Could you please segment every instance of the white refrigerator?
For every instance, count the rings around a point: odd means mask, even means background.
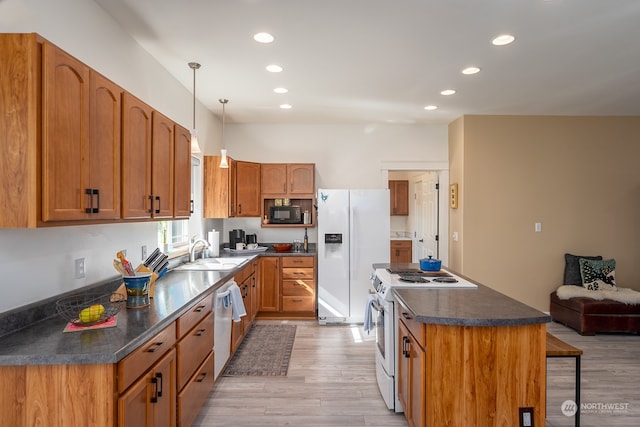
[[[372,263],[388,263],[390,248],[390,194],[388,189],[380,190],[363,190],[319,189],[317,193],[318,253],[318,318],[321,325],[341,323],[363,323],[365,308],[371,284],[370,277],[373,271]]]

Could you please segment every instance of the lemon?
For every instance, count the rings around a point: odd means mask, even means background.
[[[94,322],[100,319],[105,310],[104,306],[101,304],[93,305],[84,309],[79,312],[79,318],[80,322],[85,323],[89,323]]]

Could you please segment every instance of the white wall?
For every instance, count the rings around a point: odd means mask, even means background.
[[[448,162],[447,125],[403,125],[387,124],[367,125],[345,124],[232,124],[225,127],[225,144],[231,157],[242,160],[267,163],[274,162],[310,162],[316,164],[316,188],[343,188],[352,189],[387,188],[388,164],[405,166],[409,164],[422,165]],[[224,221],[225,240],[228,241],[228,229],[241,228],[250,233],[257,233],[260,242],[290,242],[294,239],[302,239],[303,229],[284,229],[260,228],[259,219],[233,219]],[[312,227],[309,231],[310,242],[317,242],[317,231]]]
[[[232,158],[261,162],[316,162],[316,186],[328,188],[386,188],[386,173],[381,167],[382,161],[447,161],[447,125],[430,126],[394,125],[277,125],[261,124],[239,125],[229,124],[225,128],[225,143]],[[88,0],[0,0],[0,32],[36,32],[73,55],[183,126],[190,128],[192,117],[192,93],[171,76],[112,20],[98,5]],[[147,245],[150,250],[156,247],[155,222],[145,223],[63,227],[28,230],[0,229],[0,313],[52,296],[116,276],[112,266],[112,260],[117,250],[126,249],[133,262],[140,260],[140,245]],[[259,233],[261,242],[289,241],[302,237],[302,230],[260,229],[258,220],[201,220],[197,213],[190,222],[191,234],[202,234],[203,229],[223,229],[222,240],[228,240],[228,229],[240,228]],[[220,121],[198,103],[196,118],[200,143],[205,154],[216,154],[220,146]],[[84,256],[86,264],[86,279],[75,279],[73,260]],[[192,74],[186,63],[193,58],[185,58],[185,74]],[[310,241],[315,242],[315,229],[310,229]]]
[[[93,1],[65,0],[1,0],[0,5],[0,32],[36,32],[106,76],[153,107],[187,128],[192,126],[192,94],[151,57],[131,38]],[[141,261],[140,245],[147,245],[149,251],[156,247],[156,222],[147,223],[62,227],[29,230],[15,229],[0,229],[0,313],[35,301],[117,276],[111,263],[117,250],[126,249],[133,263]],[[207,110],[198,105],[197,120],[199,133],[205,152],[217,150],[219,146],[218,120]],[[85,257],[86,278],[74,279],[74,259]],[[190,226],[194,234],[200,232],[202,226],[199,218],[195,218]],[[185,58],[185,74],[193,74],[186,64]]]

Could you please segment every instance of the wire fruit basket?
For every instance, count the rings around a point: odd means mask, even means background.
[[[60,299],[56,302],[56,308],[59,315],[66,320],[76,326],[90,326],[102,323],[106,321],[119,312],[126,302],[126,296],[119,293],[100,294],[94,293],[86,293],[72,296]]]

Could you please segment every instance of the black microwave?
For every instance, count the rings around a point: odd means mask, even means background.
[[[271,224],[299,224],[303,223],[300,206],[270,206],[270,216],[269,216]]]

